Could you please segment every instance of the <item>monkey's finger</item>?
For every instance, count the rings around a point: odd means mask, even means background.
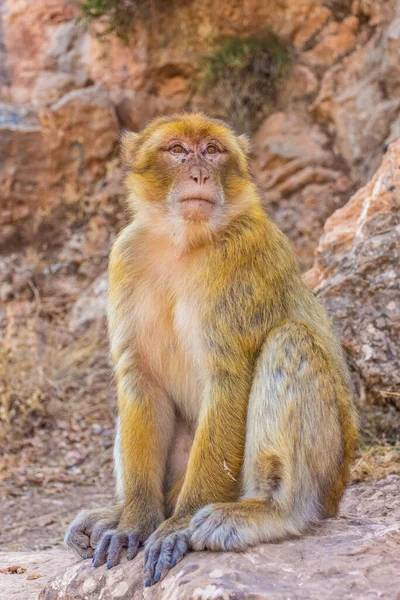
[[[128,538],[127,559],[127,560],[131,560],[137,556],[140,541],[138,536],[135,534],[129,534]]]
[[[123,547],[128,547],[128,535],[124,533],[119,533],[113,535],[108,549],[106,566],[108,570],[119,563],[120,558],[122,551]]]
[[[188,552],[189,548],[189,541],[185,535],[185,538],[179,537],[177,539],[172,553],[171,560],[171,564],[170,568],[175,567],[177,563],[181,561]]]
[[[108,522],[104,521],[105,522],[101,521],[93,528],[93,530],[90,535],[90,545],[92,549],[96,549],[103,535],[106,531],[110,529],[110,526]]]
[[[85,550],[84,549],[80,555],[84,560],[94,557],[93,556],[94,552],[93,548],[89,547],[88,546]]]
[[[93,558],[93,566],[96,567],[100,566],[106,562],[107,558],[108,549],[111,541],[112,535],[111,533],[107,533],[103,535],[103,536],[100,542],[95,551]]]
[[[70,529],[67,533],[65,537],[65,543],[77,552],[78,555],[85,559],[90,556],[89,548],[90,550],[90,543],[89,538],[78,526]]]
[[[145,587],[149,587],[152,583],[155,571],[155,567],[158,561],[159,556],[161,548],[159,544],[152,544],[146,548],[145,553],[145,562],[144,569],[146,578],[145,583]]]
[[[154,568],[154,577],[153,575],[154,582],[158,582],[168,571],[171,567],[171,558],[175,543],[175,536],[171,536],[166,538],[162,544],[157,562]]]

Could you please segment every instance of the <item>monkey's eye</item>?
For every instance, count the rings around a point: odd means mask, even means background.
[[[185,152],[185,148],[180,144],[175,144],[171,146],[169,150],[173,153],[176,154],[181,154]]]
[[[219,152],[219,150],[216,145],[212,144],[208,144],[206,148],[206,153],[209,154],[213,155]]]

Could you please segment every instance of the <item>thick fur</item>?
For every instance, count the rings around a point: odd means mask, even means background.
[[[135,217],[115,242],[110,258],[108,315],[111,345],[118,386],[119,428],[114,452],[119,494],[123,499],[121,518],[111,535],[134,535],[146,544],[146,570],[148,584],[161,578],[189,549],[242,550],[251,545],[300,534],[319,519],[335,514],[347,481],[357,435],[357,425],[347,364],[322,306],[303,283],[287,239],[265,215],[247,167],[247,140],[237,137],[226,125],[197,114],[158,119],[140,134],[127,134],[123,142],[125,161],[132,167],[126,180]],[[215,191],[215,204],[206,217],[187,221],[176,202],[186,158],[168,155],[169,139],[184,143],[188,158],[205,168]],[[197,150],[210,138],[220,145],[220,154],[209,158]],[[182,424],[185,430],[185,442],[180,444]]]

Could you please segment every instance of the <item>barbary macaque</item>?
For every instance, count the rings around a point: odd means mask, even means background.
[[[335,515],[347,481],[357,437],[357,422],[349,374],[342,352],[321,303],[304,284],[288,240],[263,211],[257,190],[248,170],[248,138],[236,135],[225,123],[194,113],[154,119],[140,134],[126,133],[122,141],[123,158],[129,169],[127,186],[134,217],[114,243],[109,264],[109,332],[118,390],[118,421],[114,455],[118,503],[113,507],[82,512],[71,525],[65,539],[83,558],[92,557],[94,566],[118,564],[124,547],[130,560],[144,543],[146,587],[158,581],[190,550],[241,551],[253,545],[299,535],[321,519]]]

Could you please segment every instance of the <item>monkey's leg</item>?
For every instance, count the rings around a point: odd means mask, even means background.
[[[164,484],[164,488],[166,492],[166,516],[169,517],[174,513],[176,503],[183,485],[186,472],[194,435],[191,427],[178,415],[177,415],[172,445],[170,449],[168,457],[166,475]]]
[[[98,544],[100,539],[105,531],[118,526],[122,511],[122,504],[112,506],[81,511],[73,521],[69,527],[64,540],[65,543],[72,548],[84,559],[91,558],[95,549]]]
[[[115,442],[120,446],[115,451],[117,479],[122,479],[123,497],[123,506],[121,516],[117,527],[105,532],[94,553],[93,564],[97,567],[107,562],[107,568],[111,568],[118,563],[123,548],[127,548],[127,557],[129,561],[136,556],[139,547],[164,519],[164,496],[163,483],[165,475],[167,457],[174,428],[174,411],[171,403],[162,390],[135,370],[135,365],[127,363],[116,369],[119,377],[118,395],[119,413],[119,431]]]
[[[343,413],[340,408],[347,391],[342,388],[336,369],[307,327],[298,323],[287,321],[270,332],[258,360],[249,400],[243,473],[243,498],[240,502],[211,504],[199,510],[191,522],[192,533],[190,543],[194,550],[243,550],[248,546],[299,534],[329,511],[334,513],[344,488],[348,467],[348,460],[343,443]]]

